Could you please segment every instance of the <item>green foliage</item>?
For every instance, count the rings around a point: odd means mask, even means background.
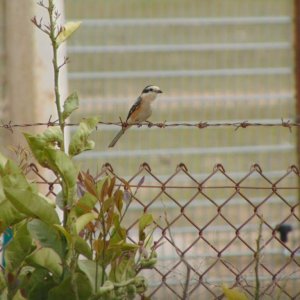
[[[77,273],[77,272],[70,276],[66,277],[59,285],[50,290],[48,296],[48,300],[64,300],[85,299],[89,299],[92,294],[92,288],[90,283],[86,275],[82,273]]]
[[[81,122],[79,127],[78,129],[72,137],[70,142],[69,149],[69,154],[72,156],[78,155],[84,151],[91,150],[94,148],[94,142],[88,139],[88,138],[92,132],[99,121],[99,117],[91,117],[93,118],[86,119]]]
[[[9,244],[5,250],[6,271],[9,273],[13,272],[16,273],[19,271],[22,266],[22,264],[26,257],[31,253],[32,249],[32,242],[29,234],[27,228],[26,223],[25,223],[20,226],[18,230],[14,236],[12,241]]]
[[[77,183],[82,193],[82,197],[72,202],[66,226],[59,225],[59,220],[53,205],[49,204],[50,200],[40,196],[33,185],[22,177],[15,165],[8,160],[4,168],[11,171],[1,177],[3,191],[1,200],[11,204],[17,214],[22,214],[22,220],[18,221],[14,218],[2,230],[12,226],[15,235],[5,250],[6,270],[0,277],[0,289],[8,294],[6,299],[16,299],[22,296],[26,299],[40,299],[40,295],[46,291],[49,299],[65,299],[133,299],[137,293],[142,294],[146,291],[147,286],[144,278],[137,275],[142,269],[153,268],[156,262],[156,253],[152,243],[153,217],[149,214],[143,214],[139,221],[139,240],[137,244],[128,242],[126,231],[121,222],[127,210],[123,203],[124,193],[115,184],[115,178],[105,177],[96,183],[90,173],[80,172]],[[79,254],[86,258],[79,259]],[[20,179],[19,183],[16,178]]]
[[[134,299],[137,294],[142,294],[146,291],[147,285],[144,278],[138,275],[142,269],[153,268],[156,262],[156,254],[152,240],[154,221],[151,214],[143,214],[139,222],[139,242],[133,243],[128,240],[127,232],[122,223],[128,208],[125,204],[123,191],[117,186],[115,178],[105,177],[97,181],[87,172],[79,171],[75,165],[73,157],[94,147],[94,142],[88,139],[99,121],[99,117],[85,118],[71,138],[67,153],[65,149],[65,138],[64,129],[66,120],[79,106],[79,100],[76,93],[71,94],[65,101],[61,112],[58,82],[55,81],[55,93],[59,123],[59,126],[47,128],[44,132],[36,135],[25,133],[25,137],[33,156],[41,167],[47,168],[53,173],[60,188],[55,200],[41,194],[34,183],[25,176],[22,166],[6,158],[0,152],[0,234],[9,228],[13,229],[13,239],[4,248],[6,267],[0,269],[0,300],[39,299],[51,300],[86,299]],[[49,36],[53,47],[53,61],[55,78],[58,78],[57,48],[79,27],[80,22],[71,22],[62,27],[56,25],[57,17],[52,0],[49,0],[49,6],[39,3],[42,7],[47,9],[50,19],[50,26],[45,26],[37,22],[36,17],[32,20],[35,25]],[[57,210],[62,210],[63,219],[60,220]]]
[[[56,42],[58,46],[65,41],[80,27],[81,23],[81,21],[76,21],[78,22],[69,22],[64,25],[62,29],[58,35],[56,39]]]
[[[59,256],[53,249],[49,248],[43,248],[43,247],[37,249],[29,255],[26,258],[26,263],[31,266],[39,268],[40,267],[46,269],[58,279],[62,274],[63,271],[62,262],[61,258]]]
[[[42,221],[37,219],[33,219],[27,223],[27,228],[34,242],[45,248],[50,248],[56,252],[61,258],[62,259],[65,257],[66,253],[66,244],[67,242],[63,235],[53,226]]]
[[[59,219],[54,207],[51,205],[42,197],[37,193],[30,191],[22,189],[5,188],[4,190],[7,198],[14,206],[19,212],[24,214],[28,217],[38,218],[38,219],[42,220],[47,223],[52,224],[59,224]]]
[[[225,285],[223,285],[222,288],[224,294],[227,300],[246,300],[248,299],[244,293],[240,291],[236,288],[231,289],[229,288]]]
[[[64,109],[62,113],[63,121],[65,121],[72,113],[74,111],[79,108],[79,100],[78,96],[76,92],[75,92],[68,96],[64,103]]]

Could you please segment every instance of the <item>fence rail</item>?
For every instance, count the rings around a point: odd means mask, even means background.
[[[272,43],[246,43],[242,44],[238,43],[208,44],[167,44],[145,45],[121,45],[99,46],[80,46],[76,45],[68,47],[68,54],[89,53],[95,54],[106,53],[114,53],[118,52],[123,53],[128,52],[133,53],[144,52],[178,52],[185,51],[189,52],[198,51],[221,51],[236,50],[240,51],[245,50],[267,50],[292,49],[292,43],[282,42]]]
[[[153,25],[151,26],[165,25],[202,26],[221,25],[219,26],[228,25],[254,24],[253,25],[259,24],[263,25],[272,24],[288,24],[292,22],[292,18],[288,16],[255,16],[251,17],[238,17],[198,18],[148,18],[140,19],[136,18],[128,19],[123,18],[123,19],[112,18],[108,19],[81,19],[83,26],[97,27],[110,26],[146,26]]]

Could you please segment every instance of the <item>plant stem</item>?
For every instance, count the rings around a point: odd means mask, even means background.
[[[97,294],[98,290],[98,273],[99,269],[98,262],[98,254],[96,254],[95,265],[96,263],[95,267],[96,271],[95,274],[96,272],[95,277],[95,291]]]
[[[78,287],[75,278],[75,273],[77,265],[77,261],[78,257],[75,250],[72,245],[72,256],[70,265],[71,277],[71,285],[75,295],[75,300],[80,300],[79,298],[78,291]]]
[[[53,0],[49,0],[49,7],[48,7],[50,22],[50,31],[49,36],[51,40],[51,42],[53,53],[53,58],[52,62],[53,64],[54,78],[55,100],[58,116],[59,124],[62,131],[63,137],[63,142],[61,146],[62,151],[64,151],[64,128],[65,126],[62,115],[60,99],[59,82],[59,72],[60,68],[59,67],[57,55],[58,49],[58,45],[56,39],[56,22],[54,14],[54,10],[55,6],[54,5]]]
[[[62,114],[60,97],[59,84],[59,76],[60,68],[58,62],[58,45],[56,40],[57,36],[56,32],[57,30],[57,26],[56,21],[58,16],[55,13],[55,8],[53,0],[49,0],[49,4],[48,9],[50,23],[49,30],[49,35],[51,42],[53,54],[53,60],[52,60],[54,75],[54,82],[55,100],[58,117],[59,125],[61,129],[62,135],[62,143],[60,146],[62,151],[65,151],[65,125]],[[67,224],[68,214],[67,203],[66,198],[64,200],[63,221],[63,225],[65,228]],[[63,195],[64,198],[66,197]]]
[[[255,295],[254,299],[257,300],[259,300],[260,296],[260,285],[259,274],[260,256],[260,246],[262,235],[262,231],[263,219],[261,219],[260,222],[258,232],[258,236],[256,240],[256,244],[255,261],[255,265],[254,269],[255,273],[255,283],[256,281],[255,288]]]
[[[105,264],[106,246],[106,240],[107,234],[105,224],[105,219],[103,209],[101,206],[102,218],[103,236],[103,243],[102,260],[102,267],[101,282],[101,286],[103,286],[105,279]]]

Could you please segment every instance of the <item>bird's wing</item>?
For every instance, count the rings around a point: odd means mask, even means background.
[[[126,122],[128,122],[129,118],[132,118],[134,121],[135,117],[135,113],[139,112],[138,111],[138,108],[141,104],[142,100],[143,99],[139,96],[136,101],[131,108],[129,112],[127,117]]]

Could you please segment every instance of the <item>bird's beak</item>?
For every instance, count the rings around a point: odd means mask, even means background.
[[[157,93],[164,93],[160,90],[158,90]]]

